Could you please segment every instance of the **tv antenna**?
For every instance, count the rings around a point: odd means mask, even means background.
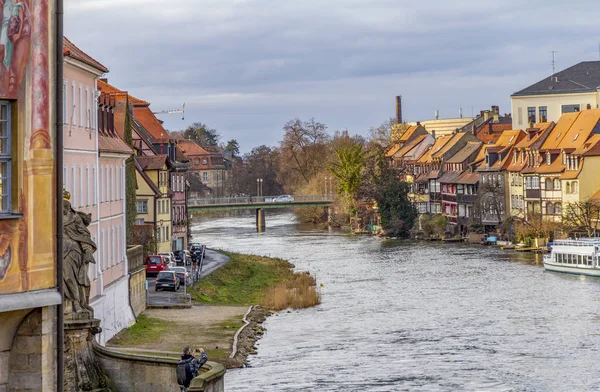
[[[169,110],[165,110],[161,111],[153,112],[153,114],[182,114],[182,120],[186,119],[185,118],[185,104],[184,102],[181,106],[181,109]]]
[[[557,51],[553,50],[551,51],[552,57],[552,76],[554,76],[555,72],[555,53],[557,53]]]

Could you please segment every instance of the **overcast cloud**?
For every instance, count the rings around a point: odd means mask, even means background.
[[[186,102],[185,122],[177,115],[161,115],[168,130],[180,129],[198,120],[218,130],[223,141],[238,139],[243,153],[263,144],[274,146],[282,139],[282,125],[290,119],[314,117],[328,126],[330,130],[347,129],[353,134],[366,134],[368,129],[395,115],[394,97],[402,94],[404,119],[408,121],[432,119],[435,109],[440,110],[440,117],[457,117],[461,106],[466,116],[498,104],[502,113],[510,112],[510,94],[551,74],[551,51],[556,50],[556,69],[560,70],[581,61],[599,59],[598,0],[579,0],[576,7],[557,0],[463,0],[459,2],[443,0],[404,1],[392,0],[65,0],[65,33],[75,44],[109,68],[109,82],[139,98],[149,101],[153,110],[173,109]]]

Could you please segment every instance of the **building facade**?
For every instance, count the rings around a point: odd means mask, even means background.
[[[62,87],[62,81],[57,83],[55,76],[57,57],[52,26],[56,26],[54,1],[44,0],[36,1],[22,0],[17,13],[7,5],[0,10],[3,20],[15,21],[20,28],[20,34],[14,34],[10,41],[2,41],[4,62],[0,70],[0,194],[0,294],[0,391],[55,392],[61,354],[56,352],[56,339],[61,330],[57,324],[57,308],[63,301],[56,287],[63,282],[57,281],[56,204],[62,194],[61,185],[56,183],[56,129],[54,120],[56,91]]]

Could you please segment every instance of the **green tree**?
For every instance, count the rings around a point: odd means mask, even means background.
[[[236,139],[232,139],[228,141],[224,148],[225,151],[231,152],[234,156],[238,156],[240,151],[239,146],[239,144]]]
[[[218,132],[214,129],[209,128],[207,125],[199,122],[195,122],[186,128],[183,133],[183,136],[185,139],[194,141],[202,146],[208,146],[217,147],[219,140],[220,136]]]
[[[135,224],[137,213],[137,184],[135,164],[133,155],[127,159],[125,166],[126,176],[126,228],[127,244],[134,244],[134,238]],[[129,109],[126,109],[124,129],[124,141],[133,149],[131,117]],[[125,108],[129,108],[128,104]]]
[[[368,177],[363,180],[363,184],[359,193],[365,198],[376,201],[381,222],[381,226],[386,236],[407,238],[419,214],[409,199],[410,185],[399,179],[403,177],[402,171],[397,168],[390,167],[386,160],[382,149],[376,149],[373,153],[369,167],[364,171]]]
[[[352,213],[356,204],[357,196],[362,179],[362,171],[365,166],[365,152],[362,143],[354,143],[335,150],[338,160],[330,169],[331,173],[338,179],[337,183],[338,193],[340,193],[347,204],[348,210]]]

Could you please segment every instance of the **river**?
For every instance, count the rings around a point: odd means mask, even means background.
[[[311,272],[322,286],[322,304],[314,308],[281,313],[268,319],[265,325],[267,332],[257,345],[259,354],[249,357],[249,367],[228,371],[225,391],[319,391],[600,391],[600,374],[593,363],[600,358],[599,308],[600,304],[600,279],[545,272],[538,256],[482,246],[385,240],[373,237],[355,236],[296,223],[292,214],[266,215],[266,232],[256,233],[254,215],[230,217],[197,222],[193,226],[194,238],[213,248],[285,258],[295,264],[297,270]]]

